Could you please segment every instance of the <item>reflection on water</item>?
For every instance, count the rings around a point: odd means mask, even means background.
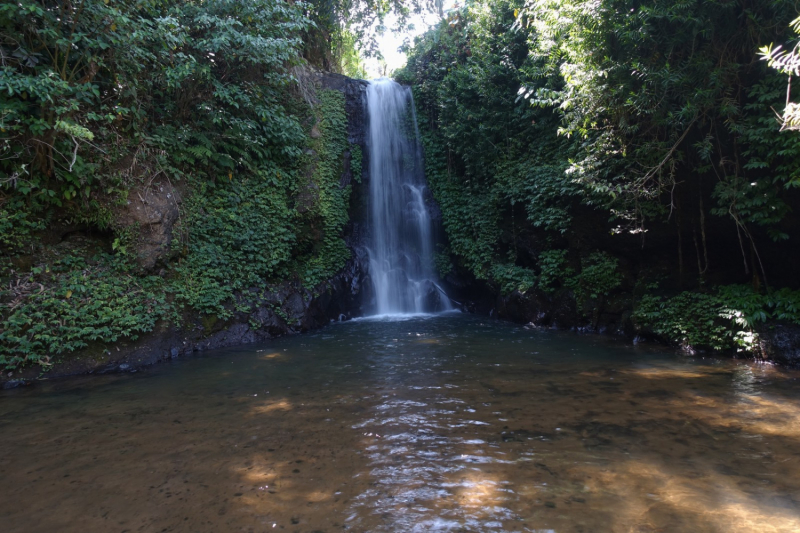
[[[498,532],[682,531],[701,532],[800,532],[800,373],[732,361],[687,359],[662,349],[623,346],[608,339],[536,330],[466,316],[338,323],[315,333],[160,366],[136,374],[57,382],[30,390],[3,392],[0,399],[0,528],[6,532],[220,531],[359,532],[493,531]]]

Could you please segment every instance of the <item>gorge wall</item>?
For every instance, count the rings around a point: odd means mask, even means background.
[[[203,308],[204,291],[214,295],[216,285],[201,286],[192,305],[182,293],[187,259],[198,253],[195,244],[214,237],[193,234],[192,222],[211,217],[230,217],[230,210],[196,210],[210,198],[204,188],[191,180],[170,180],[165,174],[135,183],[122,202],[112,208],[113,232],[62,215],[34,232],[42,245],[31,253],[14,253],[10,258],[13,280],[3,299],[13,318],[32,315],[43,298],[53,294],[60,303],[54,320],[70,320],[71,307],[81,288],[66,284],[49,272],[57,264],[61,275],[89,284],[78,307],[92,304],[93,292],[105,286],[91,285],[96,252],[113,252],[135,265],[122,276],[132,280],[134,292],[147,292],[146,307],[134,307],[129,317],[155,316],[136,329],[85,338],[83,345],[63,352],[40,350],[41,359],[5,370],[0,377],[3,387],[15,387],[41,376],[127,371],[204,350],[263,341],[282,335],[301,332],[362,314],[373,299],[367,255],[369,162],[365,98],[367,82],[335,74],[298,70],[297,94],[314,110],[302,123],[308,134],[295,184],[290,187],[296,227],[288,270],[262,277],[263,282],[235,289],[229,298]],[[519,221],[527,218],[523,210],[500,211],[496,226],[470,237],[469,246],[482,246],[487,235],[496,237],[501,249],[514,251],[516,262],[489,260],[490,275],[478,275],[463,252],[463,229],[482,215],[482,205],[464,206],[453,201],[469,201],[473,192],[448,180],[440,146],[429,121],[422,124],[426,169],[432,192],[424,196],[437,233],[437,266],[447,294],[464,311],[540,326],[672,341],[637,322],[635,315],[642,285],[659,273],[665,279],[680,281],[673,273],[676,241],[668,226],[653,225],[646,241],[634,236],[612,236],[602,214],[584,207],[573,210],[574,227],[556,240]],[[800,360],[800,327],[789,321],[771,321],[758,327],[757,357],[795,366]],[[736,261],[736,248],[718,241],[711,251],[715,261]],[[17,344],[26,340],[1,333],[7,364]],[[100,326],[127,318],[117,315],[102,319]],[[127,297],[124,290],[104,298]],[[556,243],[565,252],[549,253]],[[15,326],[27,334],[34,326]],[[251,231],[246,225],[237,230],[237,235]],[[233,206],[248,203],[244,194]],[[29,304],[28,313],[12,314]],[[705,348],[687,345],[687,352]],[[691,243],[691,230],[682,237]],[[246,239],[233,247],[247,247]],[[791,260],[783,265],[791,271]]]
[[[304,331],[361,314],[367,266],[364,244],[366,209],[364,186],[368,167],[364,162],[367,153],[364,134],[366,121],[364,100],[367,83],[335,74],[306,70],[298,72],[298,85],[311,106],[319,112],[307,123],[309,144],[305,149],[294,200],[301,232],[306,233],[308,251],[298,250],[294,254],[307,254],[306,264],[317,265],[334,254],[325,250],[326,243],[342,244],[345,254],[330,275],[321,267],[325,279],[314,282],[315,277],[297,270],[285,279],[270,281],[236,290],[220,311],[205,311],[179,304],[170,283],[190,252],[185,241],[187,205],[203,193],[195,184],[184,181],[176,183],[164,177],[142,183],[128,193],[128,200],[113,209],[115,233],[99,231],[86,224],[59,221],[40,232],[44,245],[33,253],[13,256],[13,273],[43,270],[60,257],[77,257],[88,263],[95,252],[120,247],[118,233],[132,234],[123,253],[136,265],[134,273],[124,273],[140,285],[153,277],[159,280],[150,305],[172,308],[170,315],[162,313],[146,327],[115,337],[88,339],[78,349],[44,353],[42,364],[16,364],[17,368],[7,369],[0,376],[3,387],[17,387],[40,375],[46,377],[85,373],[102,373],[134,370],[142,366],[187,355],[197,351],[262,341],[278,336]],[[12,311],[27,299],[59,289],[50,285],[59,281],[29,276],[17,282],[6,303]],[[12,358],[14,338],[4,338],[7,364]],[[62,294],[60,300],[71,303],[78,290]],[[325,220],[326,210],[334,212],[335,225]],[[90,276],[92,264],[85,264],[84,276]],[[325,106],[322,97],[333,103],[332,111]],[[125,318],[117,316],[106,319],[109,323]],[[149,311],[134,309],[135,317]],[[330,177],[320,173],[330,167]],[[336,150],[329,148],[334,141],[338,143]],[[59,312],[71,312],[65,306]]]

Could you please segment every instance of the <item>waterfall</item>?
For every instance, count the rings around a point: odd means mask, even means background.
[[[411,90],[389,79],[384,78],[370,82],[367,90],[369,167],[370,177],[369,211],[371,235],[369,250],[370,275],[373,283],[376,301],[376,313],[380,315],[433,312],[452,309],[450,301],[438,283],[434,263],[434,237],[431,219],[425,200],[426,187],[419,135]]]

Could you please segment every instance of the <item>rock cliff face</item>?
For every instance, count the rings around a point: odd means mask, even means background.
[[[181,328],[162,324],[135,340],[122,340],[112,345],[91,346],[59,363],[48,373],[48,378],[85,373],[103,373],[135,370],[139,367],[205,350],[263,341],[283,335],[306,331],[334,321],[347,319],[361,315],[368,262],[364,246],[365,207],[364,192],[367,170],[363,170],[361,176],[353,176],[352,152],[358,149],[366,155],[364,130],[366,125],[365,95],[367,82],[329,73],[312,73],[309,81],[318,89],[330,89],[342,92],[346,98],[347,128],[348,140],[353,148],[344,154],[340,187],[351,186],[350,221],[346,227],[344,238],[351,252],[351,258],[342,270],[332,278],[311,289],[305,288],[297,281],[283,281],[264,292],[253,290],[249,300],[259,294],[255,311],[235,314],[227,320],[189,315],[184,316]],[[167,261],[174,225],[178,218],[182,193],[165,180],[151,183],[146,187],[133,192],[119,214],[121,224],[136,229],[136,261],[143,270],[153,271]],[[13,379],[0,374],[0,388],[11,388],[26,384],[40,373],[38,368],[30,368],[14,374]]]
[[[187,326],[180,328],[165,328],[150,333],[133,342],[121,342],[107,358],[95,358],[99,371],[122,370],[184,355],[197,351],[263,341],[286,334],[301,332],[322,326],[332,321],[343,320],[360,315],[366,276],[367,260],[363,242],[364,211],[361,199],[363,195],[363,176],[353,176],[351,165],[352,153],[347,151],[344,158],[340,186],[352,185],[350,221],[345,230],[345,239],[351,251],[351,258],[336,276],[312,289],[303,288],[298,282],[287,281],[274,286],[262,296],[254,312],[236,314],[227,321],[186,317]],[[310,80],[317,89],[328,89],[340,91],[345,95],[345,108],[348,119],[348,139],[352,147],[358,146],[364,154],[366,113],[364,101],[367,82],[332,73],[313,73]]]

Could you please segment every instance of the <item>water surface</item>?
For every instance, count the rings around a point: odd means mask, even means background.
[[[463,315],[334,324],[317,332],[156,366],[136,374],[70,379],[0,394],[0,525],[3,532],[337,532],[492,532],[800,531],[800,374],[741,361],[687,358],[661,348],[626,346],[607,338],[539,330]]]

